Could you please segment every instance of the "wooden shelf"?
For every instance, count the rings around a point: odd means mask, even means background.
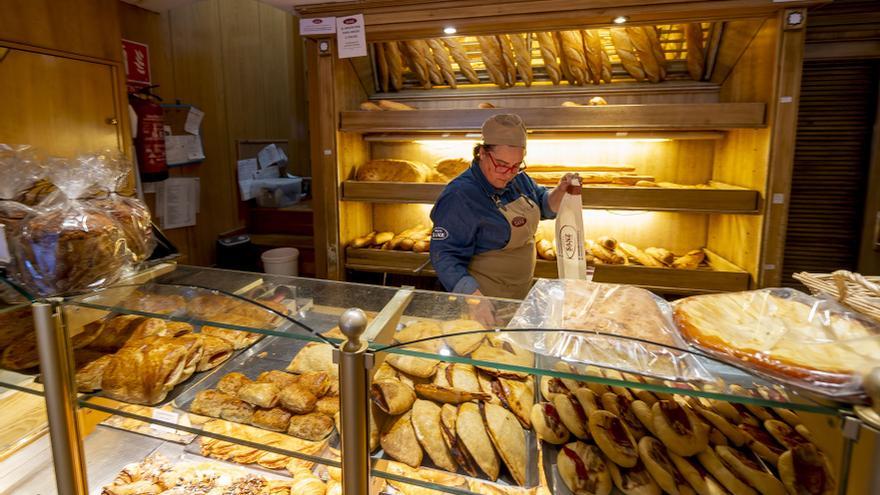
[[[759,196],[757,191],[742,189],[679,189],[620,186],[618,187],[586,187],[583,191],[583,204],[585,208],[602,209],[728,213],[754,213],[758,212]],[[342,183],[342,200],[378,203],[423,203],[430,204],[436,201],[446,184],[439,183],[370,182],[349,180]]]
[[[723,130],[739,128],[756,128],[765,126],[765,103],[696,103],[692,104],[650,104],[579,107],[500,108],[492,109],[440,109],[401,111],[341,111],[340,130],[350,132],[474,131],[479,131],[483,122],[492,115],[502,113],[515,113],[522,117],[527,128],[532,131],[563,130],[575,131],[640,130]]]
[[[635,285],[663,293],[688,294],[740,291],[749,289],[750,279],[749,274],[711,252],[709,258],[714,268],[703,268],[695,270],[681,270],[630,265],[600,265],[596,267],[593,276],[593,281],[598,282]],[[380,272],[413,275],[435,276],[436,273],[429,262],[427,253],[373,249],[362,249],[346,248],[346,256],[345,265],[347,269],[374,272]],[[537,278],[557,278],[556,262],[538,259],[535,272]]]

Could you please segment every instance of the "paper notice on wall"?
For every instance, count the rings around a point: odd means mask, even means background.
[[[185,131],[191,134],[198,135],[200,132],[200,126],[204,116],[204,112],[195,107],[190,107],[185,121],[184,128]]]
[[[260,168],[266,168],[281,161],[281,154],[275,144],[273,143],[261,149],[258,153],[258,160]]]
[[[350,16],[342,17],[337,17],[336,21],[337,27],[337,40],[338,54],[339,58],[343,58],[362,57],[367,55],[367,47],[365,39],[364,19],[362,13]]]
[[[192,162],[203,161],[205,157],[200,137],[197,135],[187,134],[185,135],[171,135],[165,137],[166,162],[171,166],[184,164]]]
[[[336,17],[324,17],[322,18],[301,18],[299,22],[300,30],[300,35],[309,35],[332,34],[336,32]]]
[[[198,178],[171,178],[162,182],[157,189],[157,214],[160,219],[161,228],[170,229],[192,226],[196,224],[196,217],[198,210],[200,187]]]

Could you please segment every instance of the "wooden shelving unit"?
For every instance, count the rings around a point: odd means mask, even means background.
[[[583,131],[587,130],[602,131],[627,129],[632,131],[653,130],[724,130],[742,128],[759,128],[765,126],[766,105],[762,103],[694,103],[690,104],[650,104],[579,107],[500,108],[490,109],[433,109],[406,111],[342,111],[340,118],[340,131],[349,132],[479,131],[483,122],[492,115],[514,111],[522,118],[527,128],[533,131]]]
[[[621,186],[584,187],[583,196],[584,208],[595,209],[642,210],[657,211],[676,211],[702,213],[729,213],[752,214],[758,212],[760,195],[757,191],[745,189],[681,189]],[[446,184],[439,183],[367,182],[363,181],[347,180],[342,183],[342,200],[376,203],[412,203],[433,204],[439,196]]]
[[[711,267],[692,270],[679,270],[667,268],[654,268],[632,265],[596,265],[593,275],[593,280],[599,282],[637,285],[663,293],[690,294],[748,290],[750,279],[748,272],[738,269],[729,262],[712,253],[709,258]],[[403,251],[346,248],[346,269],[374,272],[432,276],[436,274],[430,263],[428,254]],[[537,260],[535,278],[557,278],[556,261]]]

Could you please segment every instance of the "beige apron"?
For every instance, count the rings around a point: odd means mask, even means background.
[[[540,207],[522,194],[517,200],[502,206],[496,196],[495,204],[510,225],[511,233],[509,242],[502,249],[489,251],[475,255],[469,264],[468,271],[478,282],[480,292],[485,296],[523,299],[530,289],[536,263],[535,236],[540,218]]]

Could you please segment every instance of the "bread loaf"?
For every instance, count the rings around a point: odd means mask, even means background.
[[[663,267],[663,264],[634,245],[619,241],[618,246],[628,257],[642,265],[649,267]]]
[[[406,160],[394,159],[378,159],[369,161],[357,168],[356,179],[360,181],[383,181],[406,182],[425,182],[429,176],[430,168],[423,163]]]
[[[633,46],[648,80],[655,83],[661,81],[661,70],[648,36],[646,30],[639,26],[625,28],[627,34]]]
[[[422,51],[420,39],[411,41],[404,41],[400,42],[406,53],[407,64],[415,75],[422,87],[426,89],[430,89],[432,85],[431,81],[431,77],[428,66],[428,61],[425,57],[425,53]]]
[[[703,261],[705,257],[705,253],[700,249],[690,251],[683,256],[676,258],[672,264],[672,267],[678,269],[696,269]]]
[[[619,165],[599,165],[593,164],[589,165],[571,164],[538,164],[528,164],[528,173],[535,172],[569,172],[592,171],[602,171],[629,172],[636,170],[633,166]]]
[[[562,76],[557,57],[558,53],[555,40],[553,34],[548,32],[537,32],[536,36],[546,72],[551,81],[554,85],[558,85]]]
[[[375,235],[372,246],[380,246],[392,240],[394,236],[394,232],[382,232]]]
[[[470,164],[468,160],[461,158],[448,158],[439,161],[435,164],[435,168],[439,174],[440,174],[448,180],[454,178],[469,168]]]
[[[663,248],[651,247],[645,249],[646,253],[654,258],[665,266],[669,266],[673,263],[675,258],[674,254],[667,250]]]
[[[645,72],[635,52],[635,49],[627,33],[625,28],[610,28],[612,42],[623,66],[628,73],[637,81],[643,81],[646,79]]]
[[[515,85],[517,80],[516,57],[512,48],[511,35],[498,35],[498,39],[501,47],[502,57],[504,64],[504,75],[508,86],[511,87]]]
[[[703,37],[701,23],[689,23],[684,26],[686,45],[688,72],[693,80],[698,81],[702,80],[705,67],[705,59],[703,49]]]
[[[515,57],[516,65],[516,70],[520,78],[526,86],[531,86],[533,78],[531,62],[531,53],[529,49],[528,42],[529,34],[511,34],[510,38]]]
[[[403,89],[403,71],[404,63],[398,42],[393,41],[384,43],[384,54],[388,66],[389,76],[389,84],[390,88],[398,91]]]
[[[570,101],[565,101],[560,105],[563,107],[583,107],[587,105],[585,105]]]
[[[451,38],[443,38],[444,43],[448,49],[449,53],[459,68],[459,70],[471,83],[475,84],[479,83],[478,75],[472,66],[463,47],[455,40]]]
[[[384,46],[382,43],[375,43],[374,45],[375,51],[376,65],[380,87],[383,92],[389,92],[389,81],[390,77],[388,63],[385,55]]]
[[[583,40],[580,31],[560,31],[560,35],[562,43],[562,52],[564,56],[573,80],[569,81],[581,86],[588,80],[587,75],[587,66],[583,51]]]
[[[367,247],[373,244],[375,240],[377,233],[375,230],[370,233],[360,237],[355,238],[350,244],[351,247],[356,248],[362,248]]]
[[[454,70],[453,69],[447,52],[439,41],[435,39],[428,39],[427,43],[431,50],[435,64],[436,64],[440,71],[442,76],[450,87],[455,88],[457,87]]]
[[[481,56],[491,81],[498,86],[502,88],[507,87],[501,44],[496,36],[478,36],[477,38],[480,46]]]
[[[430,240],[419,240],[414,242],[412,249],[415,252],[428,252],[430,249]]]
[[[605,70],[602,54],[604,52],[599,35],[598,30],[584,30],[583,32],[585,50],[587,61],[590,68],[593,83],[598,84],[603,81],[607,82],[603,76],[603,70]]]
[[[643,26],[642,28],[646,33],[650,43],[654,56],[658,63],[660,68],[661,78],[665,80],[667,73],[667,68],[666,70],[667,61],[659,40],[659,34],[657,28],[654,26]]]
[[[559,64],[561,73],[563,78],[571,84],[574,84],[572,75],[566,58],[564,52],[562,48],[562,44],[561,33],[557,32],[553,36],[559,58]]]
[[[362,102],[359,106],[360,110],[365,111],[381,111],[383,110],[380,106],[375,103],[368,101],[364,101],[366,102]]]
[[[415,110],[415,108],[405,104],[388,100],[378,100],[377,104],[381,110],[398,111],[408,111]]]

